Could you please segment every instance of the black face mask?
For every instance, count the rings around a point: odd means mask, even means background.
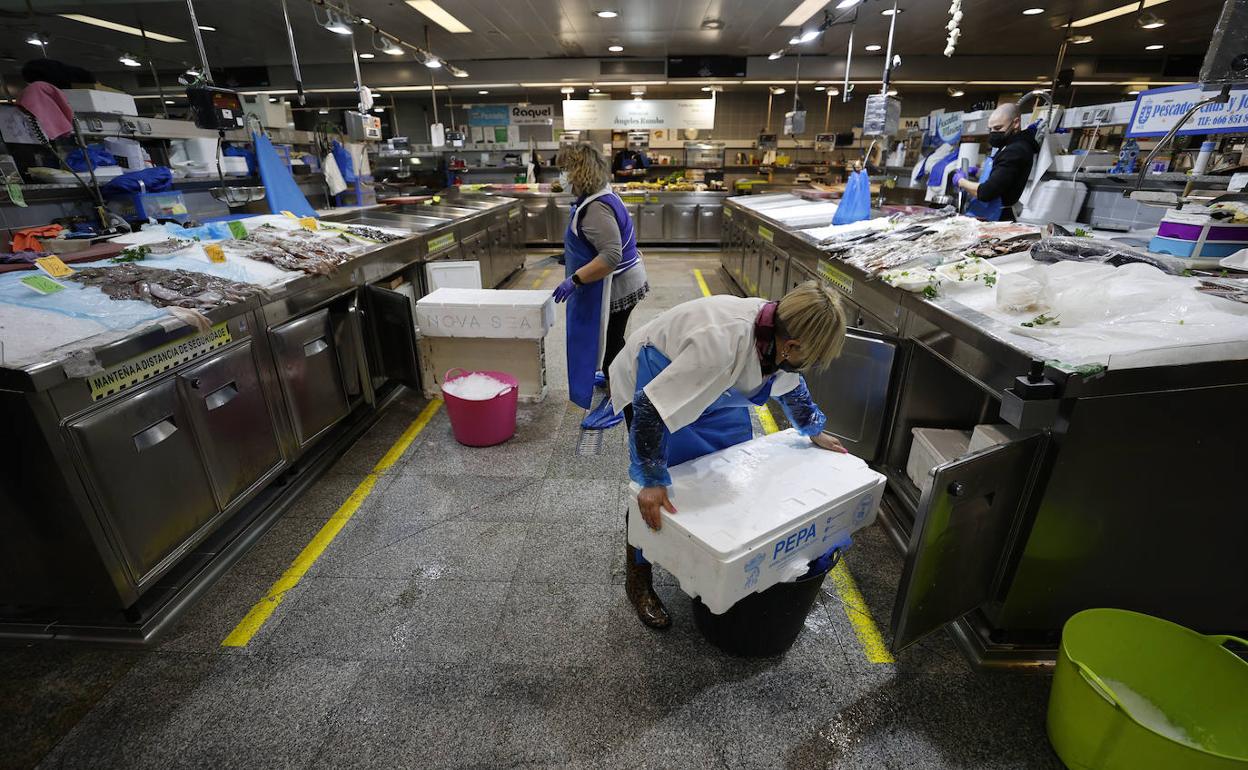
[[[991,147],[998,149],[1003,147],[1007,144],[1009,136],[1005,131],[990,131],[988,135],[988,142]]]

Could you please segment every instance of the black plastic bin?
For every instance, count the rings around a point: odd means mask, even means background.
[[[724,613],[719,615],[714,614],[698,599],[692,600],[695,623],[708,641],[730,655],[755,658],[782,655],[793,645],[803,628],[807,617],[817,598],[825,577],[831,566],[816,572],[810,573],[792,582],[779,583],[761,592],[752,594],[740,600]]]

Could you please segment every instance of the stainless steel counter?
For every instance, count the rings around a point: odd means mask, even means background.
[[[1236,460],[1248,418],[1239,406],[1248,395],[1248,360],[1226,360],[1122,370],[1099,367],[1076,370],[1053,364],[1061,352],[1024,338],[1000,333],[989,320],[949,300],[930,300],[895,289],[843,262],[830,260],[799,232],[729,199],[725,204],[723,268],[745,294],[776,298],[804,280],[818,279],[838,290],[853,326],[843,356],[829,371],[810,377],[810,389],[829,416],[829,430],[890,479],[882,521],[907,559],[892,618],[895,645],[904,646],[946,625],[972,658],[985,665],[1020,665],[1051,661],[1063,622],[1082,608],[1120,606],[1164,617],[1207,633],[1242,633],[1248,629],[1248,595],[1239,552],[1248,532],[1239,494],[1229,481],[1240,477]],[[980,423],[1011,423],[1024,437],[936,467],[930,488],[922,492],[905,473],[914,427],[969,429]]]
[[[722,206],[729,192],[682,192],[618,190],[619,194],[628,208],[640,244],[662,245],[671,244],[685,245],[718,243],[722,229]],[[523,204],[526,244],[552,246],[562,245],[573,199],[570,193],[548,193],[508,192],[504,195],[521,199]]]
[[[141,643],[159,631],[265,530],[328,463],[361,433],[402,385],[420,389],[412,305],[425,292],[424,264],[438,259],[478,259],[492,286],[523,264],[520,201],[484,196],[464,200],[465,206],[405,215],[378,208],[346,211],[323,219],[410,229],[412,236],[374,249],[325,276],[301,276],[258,300],[230,305],[209,313],[213,331],[201,335],[179,324],[148,326],[110,344],[16,369],[0,369],[0,422],[9,445],[0,476],[0,558],[6,564],[0,584],[0,635],[27,637],[89,637]]]

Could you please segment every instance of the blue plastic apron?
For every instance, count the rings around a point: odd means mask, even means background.
[[[1003,204],[1000,198],[986,201],[973,197],[966,206],[966,215],[983,221],[994,222],[999,221],[1003,210]],[[981,184],[989,179],[992,170],[996,149],[984,162],[980,172]]]
[[[610,307],[610,286],[613,275],[629,269],[637,263],[636,241],[628,214],[621,201],[608,190],[602,190],[573,204],[565,237],[565,277],[569,277],[596,257],[597,249],[579,233],[577,212],[596,199],[603,198],[611,208],[621,229],[623,251],[620,265],[614,273],[603,280],[585,284],[572,293],[567,302],[566,327],[569,397],[574,404],[588,410],[592,405],[596,375],[602,366],[605,349],[605,338]]]

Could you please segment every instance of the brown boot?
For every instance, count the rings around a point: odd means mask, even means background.
[[[630,545],[626,550],[626,592],[640,619],[646,626],[657,629],[667,629],[671,624],[671,620],[662,602],[653,589],[652,580],[652,566],[648,564],[638,564],[636,558],[636,549]]]

